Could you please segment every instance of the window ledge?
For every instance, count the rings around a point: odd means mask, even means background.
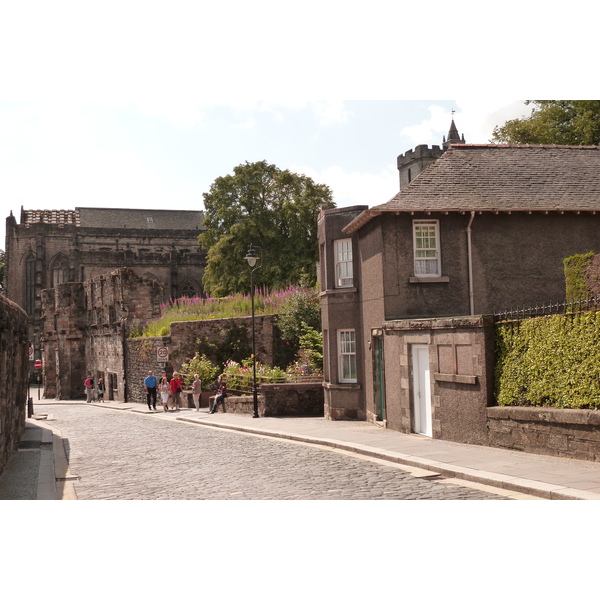
[[[354,383],[338,383],[324,382],[323,385],[324,388],[330,390],[361,390],[361,385]]]
[[[340,288],[330,289],[319,292],[319,296],[333,295],[336,294],[354,293],[358,292],[356,287],[349,287],[347,288]]]
[[[409,283],[449,283],[449,276],[443,276],[441,277],[409,277]]]
[[[477,376],[464,375],[450,374],[434,373],[434,377],[435,381],[449,382],[454,383],[468,384],[473,385],[477,383]]]

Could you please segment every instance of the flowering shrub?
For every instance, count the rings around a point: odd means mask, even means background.
[[[194,374],[198,374],[202,382],[202,390],[209,390],[212,383],[217,379],[218,373],[218,367],[213,365],[204,353],[201,357],[197,352],[193,358],[189,358],[182,365],[179,370],[179,375],[182,381],[183,386],[187,388],[191,387],[194,378]]]
[[[253,376],[252,358],[244,360],[241,364],[231,360],[227,361],[223,372],[226,377],[227,384],[230,389],[242,391],[252,390]],[[278,367],[273,367],[256,362],[256,373],[257,383],[279,383],[289,381],[285,371]]]
[[[224,298],[198,297],[191,298],[183,297],[165,304],[161,305],[161,317],[148,323],[142,331],[136,331],[137,335],[148,337],[154,337],[168,335],[171,321],[201,320],[247,316],[251,316],[251,297],[249,292],[248,294],[235,294]],[[255,310],[255,315],[279,314],[293,297],[301,293],[303,288],[297,287],[289,287],[284,290],[271,292],[262,287],[255,290],[254,298]]]

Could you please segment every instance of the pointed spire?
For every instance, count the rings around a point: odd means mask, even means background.
[[[462,139],[458,132],[457,128],[454,122],[454,115],[455,111],[453,108],[452,113],[452,118],[450,127],[447,138],[444,137],[443,147],[446,149],[452,144],[465,144],[464,133]]]

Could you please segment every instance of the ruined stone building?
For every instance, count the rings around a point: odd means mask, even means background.
[[[183,296],[194,296],[202,293],[202,279],[206,257],[196,238],[202,231],[203,211],[95,208],[76,208],[72,210],[21,210],[20,224],[12,213],[6,219],[5,270],[6,296],[23,308],[31,319],[31,340],[36,349],[36,357],[39,350],[42,312],[42,290],[54,288],[61,283],[82,283],[122,267],[129,267],[137,276],[155,281],[160,287],[162,301]]]

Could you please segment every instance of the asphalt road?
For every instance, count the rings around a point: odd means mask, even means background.
[[[52,407],[49,424],[61,432],[69,461],[70,474],[80,477],[75,484],[77,499],[152,499],[169,500],[190,499],[303,500],[312,499],[351,500],[406,500],[411,499],[458,500],[506,499],[500,495],[449,482],[424,479],[391,464],[311,445],[204,427],[170,419],[164,414],[147,415],[125,411],[102,410],[82,405]]]

